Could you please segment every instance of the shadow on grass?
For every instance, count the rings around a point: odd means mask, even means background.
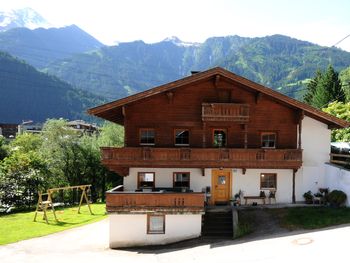
[[[92,218],[84,220],[79,220],[79,222],[72,222],[60,220],[58,217],[58,221],[56,221],[53,219],[49,219],[48,222],[49,222],[48,225],[55,226],[64,227],[78,225],[82,225],[86,224],[90,222],[95,222],[94,219],[96,218]],[[46,221],[43,219],[38,220],[38,219],[34,222],[37,223],[41,223],[47,225]]]

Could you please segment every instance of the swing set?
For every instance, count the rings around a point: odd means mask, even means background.
[[[79,214],[80,213],[80,209],[84,199],[86,199],[85,200],[87,204],[91,215],[93,215],[87,195],[87,194],[90,190],[91,185],[80,185],[76,186],[71,186],[54,188],[48,189],[46,193],[39,192],[38,195],[38,201],[35,213],[34,220],[35,222],[38,213],[43,213],[43,220],[44,218],[47,224],[48,224],[47,212],[50,208],[52,210],[55,220],[58,221],[57,217],[56,216],[54,205],[52,201],[53,197],[52,197],[55,192],[58,192],[62,190],[62,192],[65,190],[80,190],[82,191],[79,204],[78,213]],[[42,198],[46,196],[47,196],[46,200]]]

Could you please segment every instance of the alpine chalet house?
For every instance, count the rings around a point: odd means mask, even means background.
[[[88,113],[125,126],[125,145],[121,148],[102,148],[102,161],[105,166],[124,177],[124,192],[107,192],[107,210],[110,214],[110,247],[162,244],[201,236],[201,218],[205,211],[205,203],[212,205],[229,202],[239,192],[246,202],[266,202],[260,195],[263,190],[268,198],[270,192],[275,195],[275,203],[292,203],[303,200],[302,194],[309,190],[315,192],[324,185],[325,175],[324,163],[329,161],[330,145],[330,129],[347,127],[349,123],[327,114],[310,106],[220,68],[214,68],[143,92],[90,109]]]

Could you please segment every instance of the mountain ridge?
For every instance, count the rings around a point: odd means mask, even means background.
[[[216,66],[220,66],[242,76],[296,98],[300,98],[304,80],[312,78],[317,69],[323,69],[332,63],[337,71],[350,66],[350,53],[337,48],[324,47],[305,41],[282,35],[275,35],[263,37],[248,38],[236,36],[214,37],[208,39],[200,45],[192,45],[186,46],[176,44],[178,40],[173,38],[169,40],[148,44],[140,40],[131,42],[121,43],[115,46],[105,46],[92,52],[83,54],[77,54],[65,59],[51,63],[45,71],[53,74],[82,89],[98,94],[103,94],[109,99],[115,99],[187,76],[191,70],[205,70]]]
[[[65,58],[77,53],[81,53],[100,48],[104,45],[96,39],[75,25],[65,26],[67,27],[55,28],[51,28],[47,29],[43,28],[39,28],[32,30],[22,27],[10,29],[4,32],[0,32],[0,50],[7,52],[21,59],[38,68],[43,68],[53,61]]]

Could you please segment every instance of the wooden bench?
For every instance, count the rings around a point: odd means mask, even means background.
[[[247,201],[250,199],[251,200],[262,200],[263,204],[265,204],[265,201],[266,197],[254,196],[245,196],[243,197],[245,200],[245,205],[247,205]]]

